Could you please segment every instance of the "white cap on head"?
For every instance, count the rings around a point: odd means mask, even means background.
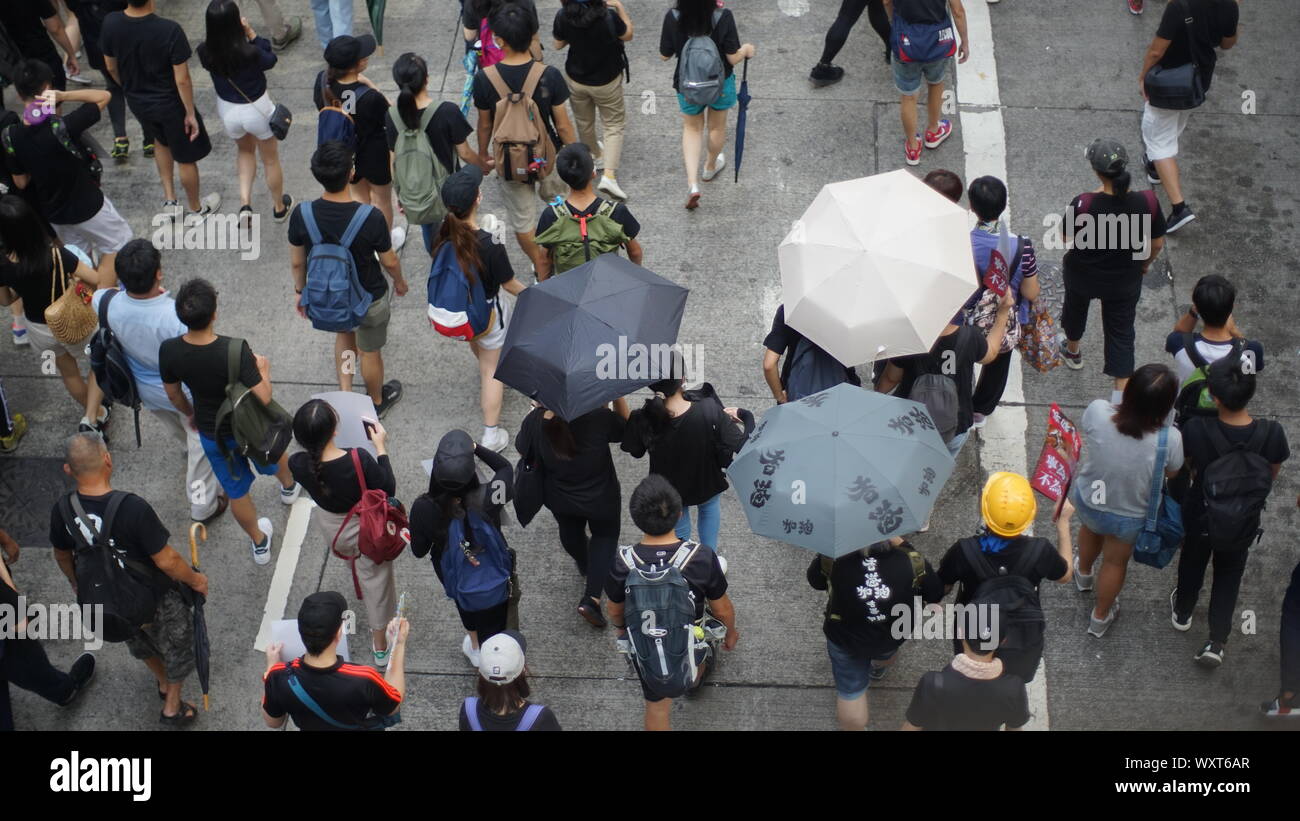
[[[507,631],[493,635],[481,643],[479,673],[486,681],[498,685],[507,684],[515,680],[523,673],[525,665],[525,641],[521,635],[514,631]]]

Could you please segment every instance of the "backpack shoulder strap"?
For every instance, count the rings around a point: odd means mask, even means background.
[[[351,448],[350,453],[362,494],[364,495],[368,490],[364,475],[363,465],[360,456],[360,448]]]
[[[961,548],[969,566],[977,574],[977,583],[998,576],[997,570],[983,553],[977,539],[973,538],[966,538],[959,541]]]
[[[613,211],[618,205],[609,199],[602,199],[601,204],[593,216],[611,216]]]
[[[421,112],[419,127],[420,132],[426,131],[436,112],[438,106],[432,103]]]
[[[3,142],[3,146],[7,154],[12,155],[16,153],[13,145],[12,138],[13,131],[16,126],[15,124],[10,124],[0,131],[0,142]]]
[[[98,316],[100,327],[111,331],[108,321],[108,307],[110,300],[120,291],[120,287],[107,290],[100,302]]]
[[[534,61],[530,64],[530,68],[520,92],[524,95],[525,100],[531,100],[536,89],[547,67],[543,62]]]
[[[69,494],[60,497],[58,502],[60,513],[66,528],[83,550],[89,550],[93,545],[87,541],[81,527],[77,525],[79,521],[83,522],[88,530],[93,534],[94,539],[98,543],[99,531],[93,526],[93,522],[85,514],[80,503],[77,492],[74,490]]]
[[[1196,345],[1195,334],[1191,332],[1182,332],[1182,342],[1183,348],[1195,368],[1204,368],[1208,363],[1204,357],[1197,349]]]
[[[245,343],[243,339],[239,338],[229,337],[227,344],[228,374],[228,384],[242,384],[240,377],[240,371],[242,348]]]
[[[484,74],[498,95],[499,98],[498,102],[504,101],[513,93],[506,85],[497,65],[494,64],[483,69]]]
[[[623,545],[619,547],[619,555],[630,572],[635,569],[642,562],[635,556],[634,546],[628,545]]]
[[[1205,419],[1205,428],[1215,453],[1215,458],[1222,457],[1233,450],[1233,445],[1229,442],[1219,426],[1217,419]],[[1252,434],[1252,441],[1254,437]]]
[[[677,568],[680,571],[691,561],[701,547],[700,543],[692,541],[685,541],[679,547],[670,561],[670,565]]]
[[[1271,426],[1269,420],[1265,419],[1258,419],[1256,426],[1249,439],[1244,446],[1245,450],[1256,454],[1260,454],[1263,448],[1271,431]]]
[[[712,34],[712,29],[716,29],[721,19],[723,13],[721,9],[717,9],[712,13],[711,24],[711,32]]]
[[[913,573],[912,589],[915,591],[920,591],[921,583],[926,574],[925,565],[925,560],[910,544],[906,543],[902,546],[910,561]]]
[[[531,730],[534,725],[541,715],[543,709],[542,705],[530,704],[526,709],[519,723],[516,728],[516,731],[525,732]]]
[[[483,729],[477,713],[479,698],[475,696],[465,698],[464,704],[467,720],[472,732],[481,732]]]
[[[341,239],[340,244],[345,247],[350,249],[352,243],[361,229],[365,221],[369,216],[375,206],[368,204],[361,204],[356,210],[347,227]]]
[[[305,200],[300,203],[299,207],[305,227],[314,246],[322,244],[322,237],[317,223],[314,217],[311,200]]]
[[[1027,574],[1039,560],[1043,552],[1050,548],[1050,542],[1042,538],[1035,537],[1027,539],[1028,543],[1022,549],[1014,566],[1008,569],[1008,573],[1012,575],[1027,576]]]

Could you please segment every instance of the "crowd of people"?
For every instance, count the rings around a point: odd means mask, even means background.
[[[211,77],[218,119],[235,148],[239,230],[252,230],[259,160],[275,223],[285,222],[298,313],[332,336],[339,390],[350,393],[359,371],[371,411],[361,417],[369,447],[342,444],[341,411],[321,398],[289,411],[277,404],[269,360],[244,339],[218,334],[219,292],[205,277],[172,278],[160,249],[138,237],[99,186],[103,159],[128,162],[125,109],[134,114],[160,179],[162,214],[190,226],[218,214],[222,198],[202,189],[199,166],[213,149],[189,76],[190,36],[146,0],[14,0],[0,14],[17,58],[0,65],[22,111],[4,113],[0,302],[13,308],[12,342],[50,355],[82,417],[65,450],[64,469],[77,488],[54,503],[48,531],[58,565],[83,604],[106,579],[148,606],[143,617],[110,593],[126,646],[156,677],[163,725],[189,726],[199,715],[181,691],[196,667],[191,609],[209,582],[170,546],[170,532],[143,497],[114,489],[109,415],[148,410],[186,452],[185,494],[193,522],[208,525],[230,510],[257,566],[274,558],[276,525],[249,496],[256,475],[274,476],[285,507],[308,495],[318,540],[349,563],[370,632],[368,665],[342,653],[348,598],[332,590],[308,595],[296,613],[302,655],[268,646],[262,709],[268,727],[379,730],[400,720],[409,624],[399,603],[394,558],[427,555],[465,630],[460,649],[480,676],[459,711],[460,730],[559,730],[558,716],[530,699],[518,566],[502,513],[512,505],[523,526],[544,506],[582,580],[573,614],[596,629],[612,627],[644,691],[646,730],[669,729],[672,700],[694,693],[741,636],[720,548],[725,469],[756,427],[752,412],[723,404],[709,383],[693,388],[679,356],[639,409],[624,397],[570,420],[535,400],[513,440],[518,466],[501,454],[513,441],[502,420],[504,386],[495,376],[518,294],[606,253],[645,259],[620,168],[626,122],[624,86],[634,20],[620,0],[562,0],[548,44],[565,54],[563,70],[545,62],[541,20],[532,0],[462,0],[467,110],[431,96],[426,60],[410,51],[392,61],[393,101],[365,74],[377,41],[352,32],[351,0],[311,0],[324,66],[311,82],[319,140],[309,162],[320,196],[300,201],[286,190],[278,145],[290,120],[267,75],[303,29],[271,0],[259,0],[270,37],[259,36],[234,0],[209,0],[197,59]],[[896,607],[935,606],[955,587],[960,610],[951,663],[916,683],[904,729],[1018,729],[1031,720],[1025,686],[1038,674],[1047,626],[1038,592],[1045,579],[1096,594],[1087,632],[1100,640],[1116,619],[1127,567],[1157,511],[1181,510],[1182,546],[1169,608],[1173,628],[1186,631],[1212,563],[1207,639],[1194,661],[1209,668],[1223,664],[1241,578],[1267,496],[1289,451],[1282,425],[1249,413],[1265,351],[1234,323],[1235,287],[1221,275],[1202,276],[1165,346],[1172,362],[1136,365],[1136,302],[1167,235],[1194,219],[1178,184],[1178,138],[1188,118],[1148,100],[1143,118],[1144,173],[1170,195],[1168,217],[1154,192],[1134,190],[1126,146],[1103,136],[1085,154],[1099,187],[1071,199],[1061,228],[1066,253],[1059,361],[1078,370],[1090,301],[1101,301],[1104,370],[1115,393],[1088,406],[1079,423],[1084,452],[1051,540],[1029,534],[1039,508],[1028,477],[999,471],[982,486],[980,531],[953,544],[935,567],[902,537],[809,564],[808,584],[826,593],[824,630],[842,729],[866,729],[869,686],[885,676],[905,641],[895,630]],[[1005,294],[979,287],[926,352],[863,368],[873,390],[924,403],[953,458],[1000,405],[1019,344],[1043,297],[1034,242],[1012,235]],[[399,251],[418,225],[430,266],[428,319],[439,334],[468,343],[479,367],[482,435],[452,429],[439,440],[426,488],[403,506],[382,421],[405,394],[383,360],[394,302],[410,292]],[[833,61],[863,9],[882,40],[901,101],[905,163],[913,167],[954,132],[941,113],[949,67],[971,54],[961,0],[844,0],[810,80],[816,89],[843,79]],[[689,210],[701,207],[703,189],[728,163],[722,146],[737,95],[735,67],[757,54],[720,0],[676,0],[662,17],[659,56],[674,61]],[[855,363],[840,363],[788,324],[781,306],[764,341],[763,376],[778,404],[842,383],[863,385]],[[1208,89],[1216,51],[1236,44],[1236,0],[1188,0],[1195,23],[1167,10],[1142,70],[1196,63]],[[1005,181],[932,168],[924,182],[952,202],[970,204],[972,265],[983,274],[1007,237]],[[94,675],[94,655],[80,657],[67,674],[52,667],[36,639],[4,642],[2,677],[65,706]],[[1283,683],[1265,715],[1296,715],[1298,567],[1283,605]],[[509,231],[532,269],[522,278],[481,213],[484,181],[494,172]],[[610,446],[649,463],[627,500],[640,540],[620,548],[623,491]],[[1110,217],[1138,226],[1118,244],[1083,235],[1083,225]],[[0,451],[15,451],[27,426],[0,406]],[[89,133],[107,108],[115,142],[104,154]],[[80,50],[107,88],[67,90],[67,81],[83,84]],[[0,602],[16,601],[16,583],[0,564]],[[927,126],[919,128],[918,94],[927,85]],[[120,574],[94,558],[108,550],[120,559]],[[19,548],[0,530],[7,563]],[[13,726],[5,697],[0,729]]]

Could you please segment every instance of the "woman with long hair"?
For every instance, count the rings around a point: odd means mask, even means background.
[[[293,198],[284,192],[283,173],[278,154],[278,141],[271,130],[270,121],[276,107],[268,92],[265,72],[275,66],[278,60],[269,40],[256,34],[234,0],[211,0],[206,12],[206,38],[196,49],[201,65],[209,72],[217,98],[217,109],[227,134],[238,145],[236,162],[241,202],[239,217],[242,230],[250,231],[253,212],[251,201],[253,181],[257,171],[257,158],[260,153],[266,183],[273,203],[272,217],[277,224],[286,220],[293,205]]]
[[[43,368],[46,357],[51,357],[68,393],[84,411],[79,426],[79,431],[94,431],[104,434],[109,420],[109,408],[102,405],[103,394],[96,382],[92,371],[83,376],[81,364],[85,359],[86,338],[74,344],[66,344],[57,340],[46,323],[45,310],[78,280],[94,288],[98,281],[98,274],[87,256],[73,246],[63,246],[46,232],[44,222],[26,201],[15,195],[0,195],[0,305],[7,306],[21,299],[27,326],[27,334]]]
[[[501,526],[501,510],[513,496],[513,468],[503,456],[481,445],[476,445],[464,431],[452,430],[443,436],[438,445],[431,470],[428,491],[412,504],[410,518],[412,554],[419,559],[428,554],[439,581],[443,581],[442,558],[448,546],[449,526],[453,520],[466,518],[470,510],[499,531]],[[463,610],[457,603],[457,610],[466,634],[462,642],[462,650],[472,666],[479,667],[480,641],[506,629],[517,627],[517,606],[519,589],[512,570],[511,596],[505,602],[485,610],[473,611]],[[479,481],[476,465],[480,460],[494,475],[487,483]]]
[[[384,668],[388,665],[387,626],[398,610],[393,562],[376,563],[359,551],[360,517],[347,514],[361,499],[362,491],[357,469],[359,462],[366,488],[382,490],[391,497],[395,494],[396,482],[386,447],[386,429],[376,420],[362,420],[379,457],[375,459],[365,448],[342,449],[336,445],[338,418],[332,406],[320,399],[312,399],[299,408],[293,419],[294,437],[305,450],[291,455],[287,464],[295,480],[306,490],[318,508],[313,516],[319,535],[335,554],[350,561],[366,607],[368,623],[371,627],[373,660],[377,667]]]
[[[543,705],[532,704],[527,700],[531,694],[525,657],[526,643],[524,637],[516,631],[511,630],[493,635],[482,647],[476,695],[466,698],[462,704],[459,717],[459,731],[560,731],[561,727],[552,711]]]
[[[499,452],[509,444],[509,434],[499,425],[504,386],[494,375],[508,326],[511,309],[509,301],[500,299],[500,290],[516,296],[526,287],[516,279],[504,246],[494,241],[491,234],[479,227],[478,219],[483,173],[478,167],[470,165],[449,176],[442,187],[442,197],[448,211],[438,231],[432,252],[435,260],[445,244],[453,249],[457,263],[471,286],[480,282],[488,302],[494,305],[491,327],[468,343],[480,366],[480,401],[484,424],[481,444]]]
[[[585,576],[585,590],[577,605],[578,614],[595,627],[602,628],[607,624],[599,605],[616,551],[621,520],[621,492],[609,445],[622,442],[629,410],[626,398],[620,398],[610,407],[601,407],[569,422],[537,403],[522,423],[516,442],[516,450],[541,470],[544,484],[543,503],[555,518],[562,547],[576,563],[579,573]]]
[[[395,107],[385,114],[385,130],[390,151],[394,150],[400,130],[419,130],[422,118],[435,102],[428,92],[428,70],[426,61],[414,53],[408,52],[399,56],[392,66],[392,75],[400,91]],[[468,164],[477,165],[481,162],[477,151],[469,146],[467,139],[473,129],[454,103],[442,101],[432,112],[425,133],[436,158],[448,174],[457,169],[456,157]],[[432,254],[434,237],[439,227],[438,223],[420,224],[426,250]]]
[[[1074,578],[1079,591],[1096,590],[1096,604],[1090,615],[1089,634],[1102,637],[1118,613],[1118,594],[1123,586],[1134,544],[1145,525],[1159,438],[1163,429],[1167,438],[1164,471],[1169,479],[1178,474],[1184,459],[1182,438],[1178,429],[1167,423],[1178,391],[1178,380],[1171,369],[1161,364],[1148,364],[1138,368],[1127,382],[1118,406],[1104,399],[1094,400],[1085,411],[1080,426],[1084,445],[1083,456],[1070,493],[1080,524]],[[1100,556],[1100,570],[1093,568]]]
[[[689,190],[685,208],[692,210],[698,207],[701,195],[699,186],[701,153],[707,114],[708,152],[704,160],[703,181],[712,181],[726,164],[722,152],[727,126],[727,112],[737,101],[734,66],[756,55],[755,46],[749,43],[741,44],[732,12],[728,9],[718,9],[716,0],[676,0],[675,6],[665,14],[661,34],[660,55],[663,60],[679,57],[688,40],[697,36],[708,36],[713,40],[723,60],[725,76],[721,95],[707,106],[689,103],[680,91],[680,61],[674,73],[673,86],[678,93],[679,107],[683,116],[682,146]]]
[[[596,167],[604,170],[597,189],[617,199],[628,199],[616,178],[621,155],[626,112],[623,90],[627,59],[623,44],[633,39],[633,24],[620,0],[563,0],[552,25],[555,49],[569,48],[564,70],[571,93],[570,100],[579,141],[592,149]],[[603,143],[597,139],[596,124],[597,114],[603,124]]]

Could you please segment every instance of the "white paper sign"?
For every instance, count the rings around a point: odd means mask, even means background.
[[[339,422],[336,433],[335,443],[340,449],[361,448],[377,459],[377,449],[367,436],[362,423],[363,418],[374,420],[376,416],[374,406],[367,394],[351,392],[336,391],[313,395],[312,399],[320,399],[330,404],[338,416]]]

